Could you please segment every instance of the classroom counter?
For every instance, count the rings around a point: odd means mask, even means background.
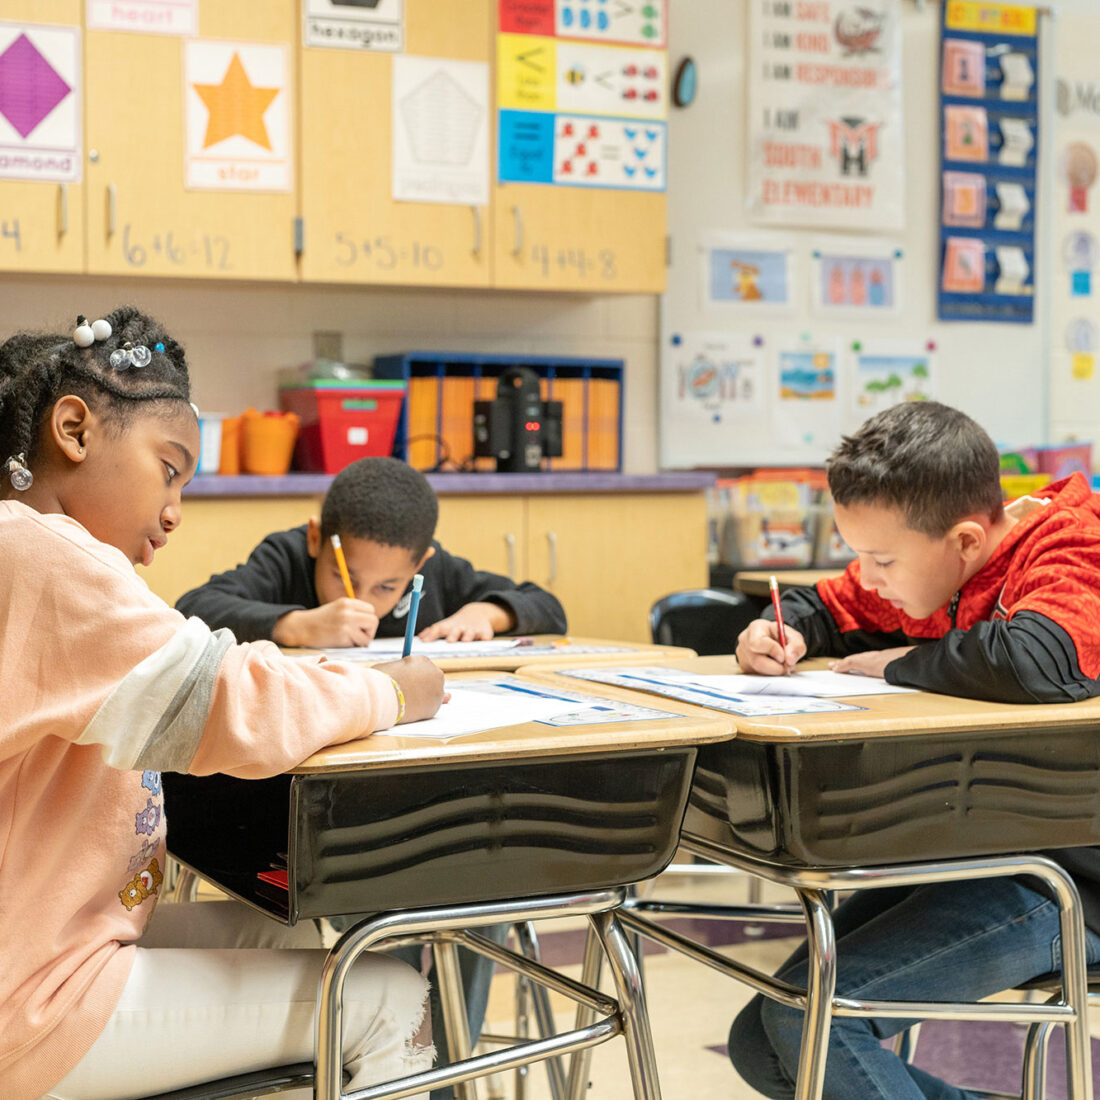
[[[649,474],[624,474],[612,472],[547,472],[537,473],[432,473],[425,475],[437,495],[502,494],[639,493],[701,491],[715,483],[714,473],[691,471]],[[207,475],[195,477],[184,491],[185,498],[319,496],[327,492],[333,475],[293,472],[282,476],[240,475],[234,476]]]

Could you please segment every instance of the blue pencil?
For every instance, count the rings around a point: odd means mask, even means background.
[[[413,577],[409,608],[407,615],[407,623],[402,656],[406,658],[410,655],[416,630],[416,623],[423,582],[423,575],[417,574]]]

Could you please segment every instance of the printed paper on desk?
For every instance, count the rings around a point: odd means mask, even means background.
[[[797,671],[785,677],[762,676],[745,674],[727,675],[703,675],[692,677],[696,681],[741,694],[777,695],[820,698],[907,693],[913,693],[916,689],[893,685],[880,678],[841,673],[830,670]]]
[[[400,726],[391,731],[398,736],[446,740],[499,728],[533,722],[560,726],[675,718],[675,714],[610,701],[566,690],[544,689],[509,676],[502,676],[484,680],[448,682],[446,688],[452,696],[433,718]]]
[[[807,695],[782,695],[738,693],[707,682],[714,678],[662,667],[633,667],[625,669],[592,669],[562,670],[563,675],[652,693],[724,712],[753,717],[794,714],[862,710],[867,708]]]
[[[465,642],[433,641],[428,643],[414,638],[412,655],[422,655],[434,658],[469,658],[494,656],[520,646],[520,638],[503,638],[481,641]],[[367,647],[326,648],[320,651],[332,659],[350,661],[383,661],[400,658],[403,648],[403,637],[374,639]]]

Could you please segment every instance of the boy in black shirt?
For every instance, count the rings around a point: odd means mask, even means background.
[[[270,639],[281,645],[320,648],[367,645],[372,638],[403,636],[412,576],[419,572],[425,577],[418,617],[421,640],[469,641],[487,639],[501,633],[565,633],[567,620],[558,599],[529,581],[518,585],[505,576],[475,570],[467,560],[450,555],[433,539],[438,513],[436,497],[423,475],[393,458],[364,458],[346,467],[333,481],[323,503],[320,523],[313,517],[307,525],[267,536],[243,565],[218,575],[181,597],[175,606],[187,616],[197,616],[213,629],[228,627],[240,642]],[[348,598],[331,545],[331,535],[339,534],[356,598]]]

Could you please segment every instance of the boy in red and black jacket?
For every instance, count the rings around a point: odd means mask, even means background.
[[[1049,486],[1039,494],[1002,506],[998,452],[987,434],[968,416],[936,402],[900,404],[872,418],[838,447],[826,465],[838,531],[857,556],[841,577],[783,594],[784,649],[772,613],[752,623],[738,638],[737,659],[745,672],[779,675],[788,671],[804,656],[836,655],[834,668],[932,692],[1010,703],[1072,703],[1100,693],[1100,503],[1080,473]],[[836,909],[838,995],[865,999],[977,1001],[1057,967],[1058,907],[1026,880],[1003,878],[858,892]],[[907,1026],[904,1020],[835,1018],[832,1023],[823,1100],[921,1100],[970,1100],[974,1097],[901,1060],[880,1042]],[[756,997],[737,1018],[730,1033],[729,1054],[740,1075],[766,1097],[791,1097],[802,1034],[802,1012]],[[1089,964],[1100,962],[1100,848],[1081,847],[1045,853],[1070,872],[1083,898]],[[778,971],[786,981],[806,985],[805,946]]]
[[[934,402],[901,404],[875,417],[840,445],[827,465],[838,530],[857,556],[842,576],[782,596],[787,648],[780,649],[771,610],[739,637],[737,655],[744,672],[783,673],[804,656],[838,655],[837,671],[884,677],[888,682],[929,691],[1008,703],[1072,702],[1100,694],[1100,501],[1080,473],[1046,487],[1041,494],[1002,505],[998,453],[986,433],[964,414]]]

